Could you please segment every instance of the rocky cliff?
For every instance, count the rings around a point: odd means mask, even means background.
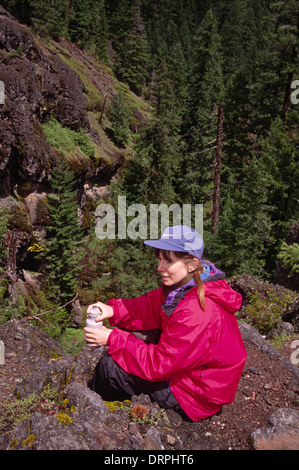
[[[64,64],[55,51],[38,44],[27,28],[19,24],[0,7],[0,48],[1,52],[0,77],[5,87],[5,104],[1,105],[1,157],[0,178],[1,197],[9,196],[16,191],[19,195],[25,195],[31,190],[41,188],[42,183],[46,184],[49,179],[51,167],[56,156],[46,139],[41,125],[55,115],[61,124],[74,129],[84,128],[89,131],[90,127],[87,112],[87,100],[84,94],[84,86],[77,74]]]
[[[6,207],[12,216],[8,244],[9,262],[8,270],[12,279],[17,278],[17,270],[27,265],[32,270],[29,246],[39,240],[43,240],[48,219],[44,204],[50,185],[52,167],[61,153],[65,154],[77,178],[78,188],[78,205],[80,210],[88,207],[107,194],[107,186],[122,165],[129,149],[117,147],[111,137],[109,117],[106,111],[113,97],[119,90],[123,90],[132,118],[132,124],[135,130],[146,122],[150,113],[150,107],[116,79],[110,69],[98,63],[94,58],[67,41],[59,42],[45,41],[34,36],[28,27],[20,24],[6,11],[0,5],[0,79],[5,89],[5,101],[0,106],[0,208]],[[60,140],[64,140],[63,130],[81,132],[90,143],[94,150],[91,154],[84,153],[80,147],[66,151],[47,139],[45,133],[45,125],[53,122],[57,123],[53,133],[61,133]]]

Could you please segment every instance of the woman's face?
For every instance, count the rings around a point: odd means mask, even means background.
[[[159,261],[157,269],[161,276],[162,281],[165,286],[172,286],[176,284],[180,288],[180,282],[184,280],[191,271],[190,264],[187,264],[183,261],[175,257],[174,253],[170,251],[170,259],[164,258],[162,252],[160,251],[158,259]]]

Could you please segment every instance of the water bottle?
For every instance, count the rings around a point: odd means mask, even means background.
[[[95,321],[96,319],[102,312],[100,308],[96,306],[92,306],[94,307],[90,308],[88,313],[89,317],[87,317],[86,323],[86,327],[91,328],[101,329],[103,327],[103,323],[102,321],[98,322]],[[88,346],[94,349],[97,347],[94,347]]]

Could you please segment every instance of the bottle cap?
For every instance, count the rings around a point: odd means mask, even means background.
[[[101,309],[98,307],[97,306],[93,306],[90,310],[89,308],[89,315],[94,317],[100,315],[101,313]]]

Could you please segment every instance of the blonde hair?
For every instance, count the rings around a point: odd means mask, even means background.
[[[204,289],[204,285],[201,279],[201,275],[203,271],[203,267],[200,262],[193,272],[194,274],[193,278],[194,278],[197,288],[198,299],[201,306],[204,311],[205,309],[205,302]],[[187,264],[192,261],[196,257],[188,253],[183,252],[173,251],[176,258],[181,260]],[[164,259],[171,261],[170,251],[165,250],[161,250],[155,247],[155,255],[158,259],[160,252],[161,252]]]

